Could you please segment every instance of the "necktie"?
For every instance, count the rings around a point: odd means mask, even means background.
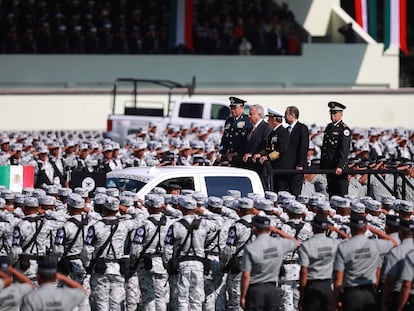
[[[289,135],[291,134],[292,128],[289,124],[289,126],[287,128]]]
[[[252,134],[256,127],[254,125],[251,131],[248,136],[248,139],[250,139]]]

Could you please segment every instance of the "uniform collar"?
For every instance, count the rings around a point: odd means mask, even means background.
[[[276,126],[273,130],[274,131],[275,131],[281,126],[282,126],[281,122],[280,124]]]

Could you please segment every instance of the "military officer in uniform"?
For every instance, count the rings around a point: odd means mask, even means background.
[[[368,227],[366,218],[361,214],[351,214],[350,223],[352,238],[338,246],[334,262],[334,308],[339,308],[342,304],[342,310],[347,311],[358,310],[375,311],[379,309],[376,287],[377,281],[377,277],[381,268],[381,261],[380,256],[388,252],[392,247],[398,245],[393,239],[384,233],[378,232],[386,240],[380,239],[368,239],[365,234]],[[340,301],[339,294],[343,289],[342,301]]]
[[[335,174],[328,174],[327,176],[329,196],[336,195],[343,196],[348,193],[348,184],[347,175],[343,173],[343,171],[347,165],[348,161],[348,156],[350,152],[351,136],[351,131],[347,125],[342,120],[343,111],[347,106],[337,102],[332,101],[327,104],[330,109],[331,123],[325,128],[321,154],[320,168],[325,169],[335,169]]]
[[[414,235],[414,220],[406,220],[402,219],[399,223],[400,235],[402,239],[401,244],[394,248],[386,255],[383,269],[383,273],[386,278],[383,289],[382,302],[382,309],[388,311],[397,310],[398,301],[399,299],[403,281],[401,278],[403,270],[403,262],[407,255],[414,247],[414,243],[413,239]]]
[[[273,169],[283,169],[287,168],[286,155],[289,143],[289,133],[282,125],[283,116],[281,112],[271,108],[268,108],[268,112],[266,116],[268,117],[268,123],[272,130],[267,137],[265,143],[265,149],[259,154],[255,154],[253,157],[253,161],[258,160],[263,165],[267,161],[269,161]],[[273,180],[273,191],[276,192],[286,190],[288,190],[288,183],[286,175],[277,175]]]
[[[277,290],[277,284],[279,271],[283,260],[284,255],[295,250],[299,246],[299,242],[291,237],[288,239],[271,237],[269,234],[270,228],[270,219],[264,216],[255,215],[253,219],[253,232],[256,236],[256,240],[246,246],[242,259],[241,268],[242,272],[240,304],[243,309],[248,310],[277,310],[279,304]]]
[[[220,150],[217,158],[217,162],[221,162],[223,160],[228,160],[232,166],[238,166],[242,164],[242,158],[246,150],[246,142],[249,134],[252,129],[252,125],[248,116],[243,113],[244,105],[246,101],[235,97],[229,97],[230,102],[231,116],[226,119],[224,127],[224,131],[220,146]]]
[[[299,304],[303,311],[318,310],[332,310],[333,306],[332,295],[333,297],[332,286],[332,281],[333,263],[336,251],[339,244],[340,240],[327,237],[326,233],[328,226],[328,220],[326,215],[322,214],[317,214],[311,222],[313,230],[314,236],[308,240],[302,243],[299,249],[299,261],[301,266],[300,277],[300,300]]]
[[[414,305],[414,291],[412,287],[413,282],[414,278],[414,250],[411,250],[406,256],[403,262],[402,272],[400,277],[402,281],[401,292],[399,299],[397,310],[399,311],[404,310],[412,310]]]
[[[31,310],[54,310],[58,311],[71,310],[82,302],[85,298],[86,292],[82,285],[71,279],[57,272],[56,263],[49,259],[45,259],[40,261],[38,266],[37,277],[40,287],[37,289],[24,296],[20,310],[28,311]],[[67,286],[59,287],[55,286],[56,281],[61,281]]]

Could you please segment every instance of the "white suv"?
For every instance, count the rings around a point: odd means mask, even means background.
[[[193,166],[189,167],[181,166],[173,166],[171,167],[135,167],[109,172],[106,178],[106,184],[107,188],[117,188],[122,191],[128,190],[138,193],[140,199],[144,199],[145,195],[151,191],[155,187],[161,187],[165,189],[172,183],[180,185],[184,189],[190,189],[202,192],[208,196],[222,196],[227,194],[227,190],[234,189],[241,191],[243,197],[250,193],[257,193],[264,197],[264,189],[260,178],[256,172],[250,170],[231,167],[215,166]]]

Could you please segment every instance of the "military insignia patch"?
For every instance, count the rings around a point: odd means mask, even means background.
[[[135,235],[133,239],[133,243],[140,244],[144,243],[143,242],[143,241],[145,234],[145,228],[143,227],[141,227],[137,229]]]
[[[55,243],[53,244],[58,245],[63,245],[63,244],[65,237],[65,230],[62,228],[61,228],[57,231],[55,241]]]
[[[227,239],[226,244],[230,246],[233,246],[235,243],[236,234],[236,230],[235,226],[234,226],[229,229],[229,230]]]
[[[242,129],[240,128],[244,128],[245,124],[245,121],[241,121],[237,123],[237,128]]]
[[[170,226],[167,232],[164,242],[171,245],[172,244],[173,244],[174,237],[173,236],[173,228],[174,227]]]
[[[95,235],[95,230],[93,226],[89,228],[87,233],[87,237],[85,239],[85,244],[90,245],[92,244],[93,239]]]
[[[20,246],[20,242],[21,236],[20,228],[18,227],[16,227],[13,233],[12,247],[13,246]]]
[[[345,137],[346,136],[349,136],[350,135],[350,131],[347,129],[345,129],[343,133]]]

